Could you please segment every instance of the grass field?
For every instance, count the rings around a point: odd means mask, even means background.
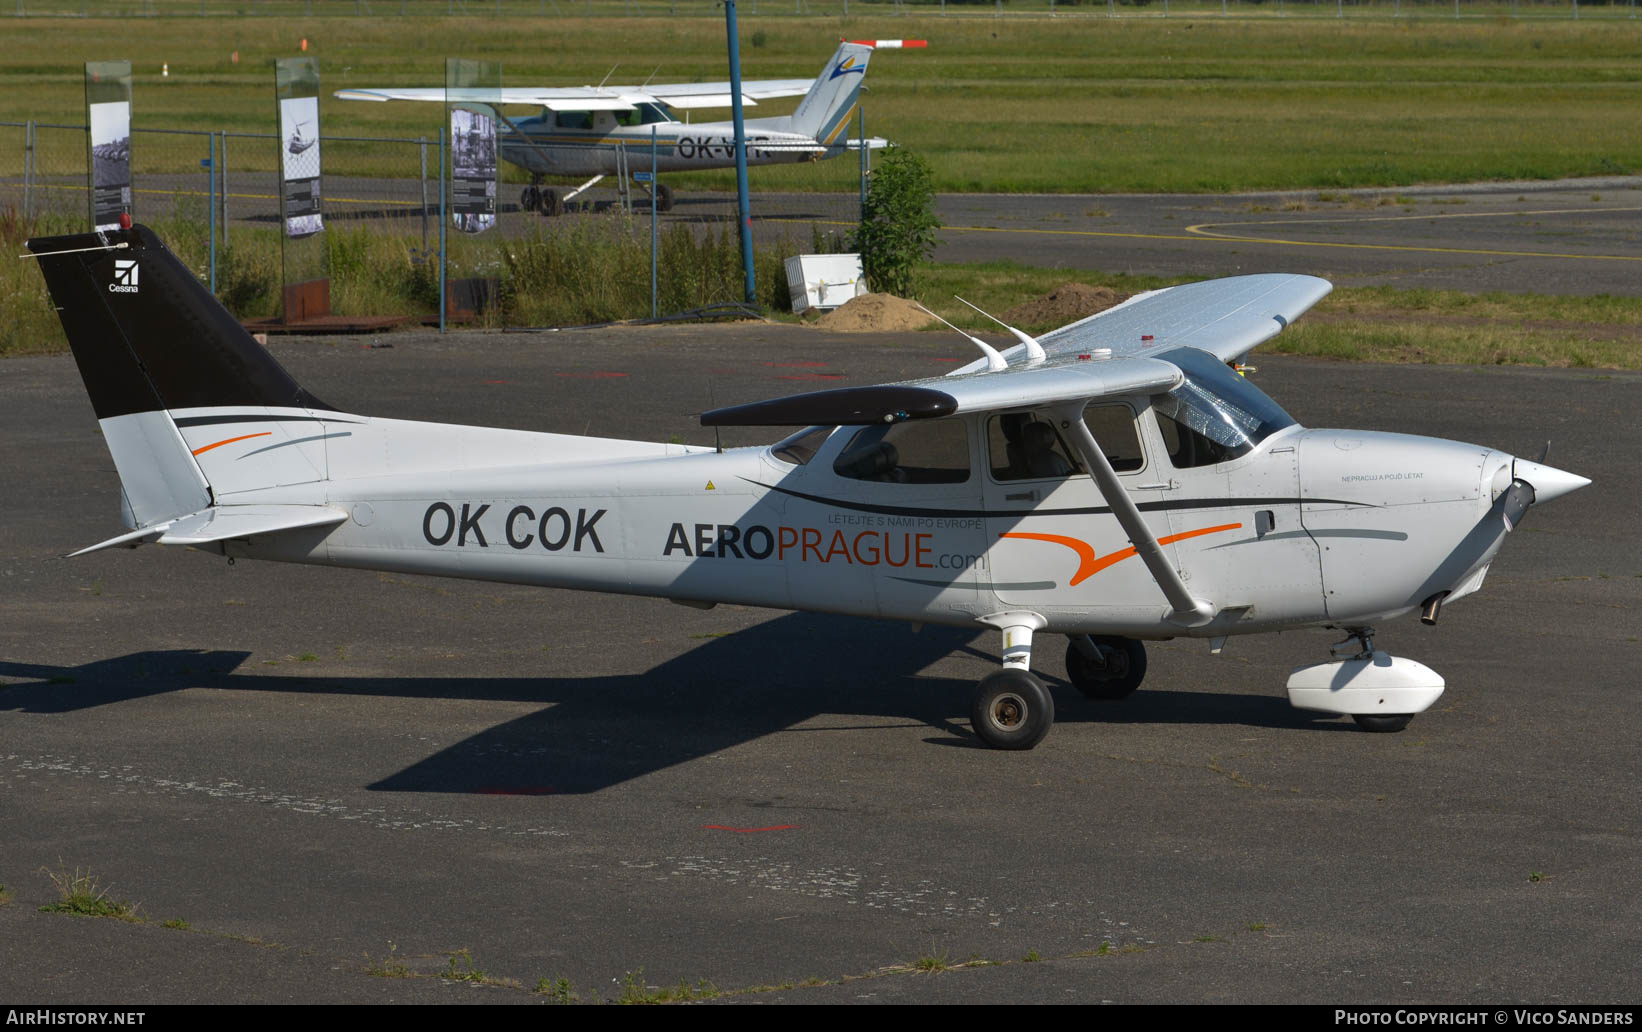
[[[941,190],[1041,192],[1185,191],[1372,186],[1621,173],[1642,170],[1642,23],[1610,5],[1601,20],[1220,18],[1004,18],[856,17],[743,16],[744,74],[750,78],[816,75],[837,38],[928,36],[931,49],[876,54],[868,79],[867,127],[928,157]],[[445,56],[479,56],[503,62],[507,84],[596,84],[617,65],[614,81],[723,79],[723,25],[716,18],[438,17],[259,17],[255,18],[4,18],[0,23],[13,43],[0,67],[0,121],[83,122],[82,62],[124,56],[134,60],[136,127],[269,131],[274,123],[270,59],[296,54],[303,38],[320,61],[325,87],[440,83]],[[432,135],[440,122],[435,105],[325,102],[326,134]],[[20,160],[12,135],[0,134],[0,174],[15,174]],[[790,111],[791,101],[752,108],[759,115]]]

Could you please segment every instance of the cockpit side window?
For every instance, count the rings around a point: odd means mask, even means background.
[[[771,455],[779,460],[796,465],[806,465],[836,428],[819,426],[805,429],[784,439],[771,447]]]
[[[1161,411],[1156,411],[1156,420],[1164,442],[1166,452],[1175,468],[1184,469],[1211,465],[1230,460],[1240,454],[1166,415]]]
[[[994,479],[1001,482],[1019,480],[1064,478],[1085,473],[1080,455],[1065,437],[1054,416],[1047,412],[1005,413],[988,420],[988,440],[991,471]],[[1117,473],[1131,472],[1144,467],[1144,456],[1134,422],[1134,412],[1127,404],[1099,404],[1087,406],[1084,413],[1085,423]]]
[[[556,113],[556,124],[558,128],[567,129],[593,129],[592,111],[573,111],[561,110]]]
[[[834,463],[834,471],[841,477],[887,483],[964,483],[970,478],[970,459],[968,439],[964,423],[956,419],[935,419],[865,427],[856,433]]]
[[[677,117],[667,105],[658,101],[640,102],[637,110],[640,115],[639,124],[665,123],[677,121]]]

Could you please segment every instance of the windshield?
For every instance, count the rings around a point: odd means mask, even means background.
[[[1183,384],[1154,401],[1154,408],[1161,414],[1207,438],[1224,449],[1219,461],[1235,458],[1247,453],[1268,436],[1297,422],[1276,403],[1241,375],[1210,355],[1194,348],[1177,348],[1157,356],[1178,366],[1186,376]]]

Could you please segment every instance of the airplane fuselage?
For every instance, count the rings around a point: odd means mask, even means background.
[[[1454,597],[1475,589],[1507,532],[1496,510],[1500,483],[1509,483],[1512,457],[1483,447],[1401,435],[1288,427],[1233,462],[1195,468],[1174,468],[1155,422],[1137,417],[1143,461],[1120,476],[1174,565],[1189,574],[1191,591],[1218,600],[1214,620],[1192,628],[1167,622],[1168,605],[1093,483],[1083,475],[999,480],[986,459],[986,419],[957,418],[973,461],[962,482],[902,483],[854,479],[833,468],[859,427],[838,428],[803,465],[783,460],[773,448],[704,449],[344,416],[296,447],[315,476],[309,483],[219,495],[218,504],[321,504],[349,514],[335,527],[221,546],[230,555],[652,596],[699,603],[722,602],[963,625],[1000,610],[1031,609],[1054,631],[1151,638],[1230,635],[1322,624],[1351,625],[1405,614],[1439,591]],[[384,470],[393,455],[437,456],[418,443],[443,439],[445,451],[494,456],[496,468]],[[190,447],[204,447],[222,427],[184,430]],[[255,441],[211,452],[225,467]]]
[[[500,136],[501,158],[537,176],[585,176],[618,174],[621,161],[629,173],[651,169],[652,125],[578,129],[563,127],[539,120],[517,122],[520,131]],[[655,170],[665,172],[733,167],[735,160],[735,137],[732,123],[705,123],[655,122]],[[805,135],[759,127],[754,120],[745,124],[748,165],[767,165],[813,161],[842,155],[850,147],[842,140],[826,146]]]

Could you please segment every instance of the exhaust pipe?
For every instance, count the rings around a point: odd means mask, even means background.
[[[1442,604],[1450,592],[1446,590],[1431,596],[1422,603],[1421,614],[1420,618],[1422,623],[1428,626],[1435,626],[1440,616]]]

